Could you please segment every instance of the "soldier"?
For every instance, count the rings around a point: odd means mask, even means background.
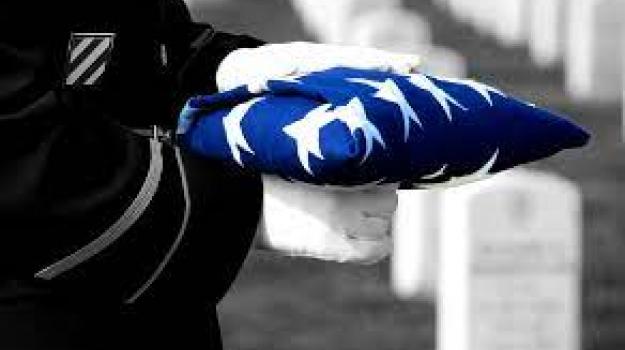
[[[258,66],[251,67],[243,49],[260,47],[266,43],[252,37],[215,31],[210,25],[193,22],[183,1],[173,0],[85,2],[72,0],[50,2],[4,1],[0,7],[0,219],[2,238],[0,245],[0,349],[111,349],[132,348],[222,349],[215,307],[234,279],[255,236],[262,202],[262,185],[258,176],[230,166],[194,156],[178,149],[166,130],[174,129],[178,112],[190,95],[217,91],[217,72],[226,56],[230,60],[223,80],[229,84],[258,79]],[[267,67],[266,72],[283,75],[285,68]]]

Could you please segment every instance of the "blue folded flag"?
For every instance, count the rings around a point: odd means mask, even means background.
[[[423,74],[400,75],[386,72],[346,68],[336,68],[294,78],[269,80],[259,93],[244,86],[227,92],[190,99],[181,113],[177,132],[182,145],[193,152],[212,158],[234,162],[243,167],[293,180],[317,184],[348,186],[377,183],[407,183],[423,187],[443,183],[452,184],[468,182],[522,164],[548,157],[564,149],[584,146],[588,142],[589,134],[570,121],[551,112],[511,97],[494,88],[474,81],[435,77]]]

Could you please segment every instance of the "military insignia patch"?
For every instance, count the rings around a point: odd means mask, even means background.
[[[115,33],[72,33],[69,44],[68,50],[66,72],[65,84],[69,86],[94,86],[98,84],[105,72],[112,53]]]

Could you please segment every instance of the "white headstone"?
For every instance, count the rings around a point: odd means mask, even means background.
[[[530,9],[528,33],[529,52],[534,62],[541,67],[549,67],[554,65],[562,59],[564,51],[565,33],[565,11],[568,0],[533,0],[529,2]]]
[[[524,43],[527,36],[526,33],[528,14],[527,0],[507,0],[501,1],[493,2],[493,13],[496,14],[495,25],[495,35],[499,42],[506,46],[518,46]]]
[[[420,53],[422,56],[422,65],[419,71],[426,73],[439,76],[454,78],[466,78],[468,69],[466,59],[461,54],[454,50],[442,47],[429,47]]]
[[[420,56],[422,64],[420,68],[422,72],[443,76],[458,78],[465,78],[468,70],[465,58],[457,52],[447,48],[431,46],[430,42],[431,38],[429,22],[413,12],[397,9],[386,9],[375,12],[370,12],[356,17],[352,23],[352,35],[345,38],[351,44],[382,49],[394,52],[415,54]]]
[[[311,0],[291,0],[293,8],[298,15],[306,31],[313,36],[315,36],[318,41],[325,42],[329,42],[329,29],[324,28],[324,24],[327,20],[326,14],[329,10],[328,6],[333,5],[327,1],[318,1],[316,5]],[[334,23],[329,23],[325,26],[332,26]]]
[[[387,8],[376,11],[371,11],[355,16],[351,22],[350,29],[346,34],[344,38],[347,43],[351,44],[388,50],[396,52],[405,52],[414,47],[429,46],[431,42],[431,34],[430,25],[424,18],[413,12],[398,8]]]
[[[502,0],[482,0],[480,1],[475,1],[473,6],[471,8],[471,16],[473,25],[480,33],[490,35],[494,35],[497,23],[498,13],[496,10],[498,9],[497,4]]]
[[[440,271],[438,293],[438,350],[578,350],[580,333],[580,229],[581,211],[580,196],[576,186],[558,177],[548,174],[519,170],[501,174],[491,179],[446,190],[441,199]]]
[[[623,59],[623,28],[625,21],[625,3],[621,0],[579,0],[570,2],[568,6],[568,15],[566,52],[565,59],[565,87],[570,96],[576,99],[618,102],[621,98],[622,84],[622,76],[621,63]]]
[[[430,25],[426,20],[414,13],[408,11],[395,9],[381,11],[360,15],[353,21],[352,30],[352,36],[348,37],[348,42],[351,44],[378,48],[394,52],[415,54],[421,57],[421,64],[420,71],[435,75],[458,78],[464,78],[467,74],[467,64],[465,58],[454,50],[442,47],[430,46]]]
[[[393,251],[391,257],[391,286],[396,296],[404,300],[429,298],[434,300],[438,269],[439,202],[440,190],[403,190],[398,192],[398,204],[393,223]]]
[[[352,19],[361,13],[374,12],[385,8],[400,7],[400,0],[386,0],[382,1],[374,0],[291,0],[293,7],[299,15],[303,22],[305,28],[321,42],[334,44],[347,43],[345,39],[345,35],[349,34]]]

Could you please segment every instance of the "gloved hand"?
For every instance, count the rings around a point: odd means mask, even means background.
[[[260,226],[261,248],[267,248],[289,256],[307,257],[330,261],[366,264],[373,264],[385,258],[390,252],[392,245],[390,235],[393,214],[397,205],[396,187],[378,187],[347,190],[285,181],[274,176],[263,176],[264,196],[262,221]]]
[[[243,48],[233,51],[221,62],[216,75],[217,85],[220,92],[226,91],[242,85],[247,85],[255,92],[261,90],[267,80],[305,74],[341,66],[346,67],[387,71],[403,74],[414,72],[421,62],[418,56],[409,54],[395,53],[377,49],[364,47],[321,44],[305,42],[293,42],[291,43],[269,44],[255,48]]]

